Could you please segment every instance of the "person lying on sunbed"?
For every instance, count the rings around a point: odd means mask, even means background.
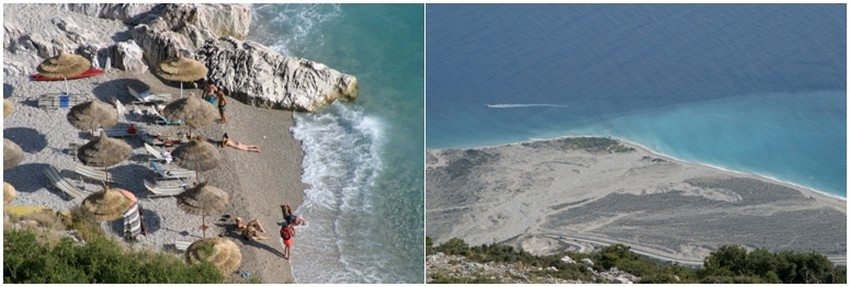
[[[220,147],[231,147],[239,150],[251,152],[255,152],[259,153],[260,151],[258,146],[256,145],[250,145],[237,142],[229,139],[229,137],[227,133],[225,133],[221,142],[220,143]]]

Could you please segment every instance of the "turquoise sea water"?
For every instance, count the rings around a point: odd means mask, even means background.
[[[310,186],[305,192],[304,202],[296,211],[308,220],[307,226],[301,228],[293,250],[293,272],[298,283],[417,283],[423,281],[424,195],[423,191],[424,77],[424,5],[309,5],[305,4],[275,5],[251,5],[253,13],[252,39],[270,46],[286,55],[301,57],[316,61],[357,77],[360,85],[359,99],[351,103],[337,102],[315,114],[299,113],[295,115],[296,125],[292,130],[294,136],[301,141],[305,153],[302,180]]]
[[[572,135],[596,135],[622,138],[678,158],[742,172],[757,173],[843,197],[846,197],[846,18],[844,5],[427,5],[427,133],[427,148],[472,147]]]

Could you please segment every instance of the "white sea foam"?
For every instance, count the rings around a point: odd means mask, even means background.
[[[529,108],[542,107],[563,108],[567,108],[568,106],[567,105],[551,104],[487,104],[486,106],[489,108]]]
[[[308,282],[380,282],[380,278],[361,258],[362,251],[352,252],[355,245],[366,249],[362,242],[378,242],[369,237],[376,235],[367,233],[359,234],[358,218],[368,218],[374,212],[372,202],[375,183],[382,169],[381,153],[384,125],[380,119],[369,116],[356,106],[336,102],[318,113],[299,113],[295,115],[296,124],[292,129],[293,136],[301,141],[304,152],[302,181],[308,185],[303,204],[296,210],[311,222],[310,227],[299,233],[305,238],[310,238],[310,242],[304,242],[299,254],[309,254],[311,260],[305,260],[292,268],[296,276],[309,277]]]
[[[277,4],[273,6],[278,12],[276,16],[270,21],[278,26],[286,27],[287,31],[276,31],[282,32],[282,37],[277,38],[276,42],[271,44],[270,47],[288,56],[298,56],[293,54],[294,47],[309,47],[306,43],[309,39],[313,45],[321,45],[323,42],[323,34],[318,31],[322,23],[336,19],[342,15],[342,11],[340,5],[315,4],[311,5],[295,4],[292,5],[286,4],[280,9]]]

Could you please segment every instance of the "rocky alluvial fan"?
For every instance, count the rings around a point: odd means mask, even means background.
[[[24,29],[5,23],[4,48],[14,53],[34,53],[44,59],[66,49],[83,56],[94,63],[103,63],[105,69],[114,68],[137,72],[144,72],[166,60],[185,55],[202,62],[209,70],[208,77],[230,92],[229,96],[256,106],[305,111],[315,111],[337,99],[355,99],[359,88],[356,78],[330,68],[322,64],[295,57],[286,57],[256,42],[243,40],[247,39],[251,18],[251,11],[243,5],[209,4],[62,4],[63,8],[70,11],[107,19],[122,21],[130,26],[129,33],[131,39],[115,43],[96,42],[93,32],[87,31],[69,19],[58,18],[54,20],[57,30],[28,34],[24,33]],[[3,68],[7,75],[23,75],[33,72],[27,67],[13,64]]]

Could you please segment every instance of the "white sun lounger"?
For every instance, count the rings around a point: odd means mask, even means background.
[[[188,187],[188,185],[179,185],[173,186],[175,185],[167,186],[159,185],[152,183],[145,178],[144,183],[145,187],[154,195],[148,197],[156,197],[175,196],[185,191]]]
[[[76,173],[82,176],[96,180],[101,182],[118,183],[122,181],[120,178],[117,178],[112,174],[102,169],[95,168],[87,166],[77,163],[74,169]]]
[[[167,169],[159,163],[155,161],[151,161],[149,165],[154,171],[158,176],[159,179],[187,179],[195,177],[196,173],[195,171],[179,168]]]
[[[175,241],[174,246],[175,244],[175,249],[182,252],[185,252],[188,248],[194,242],[188,241]]]
[[[62,178],[59,172],[56,168],[52,166],[48,166],[44,171],[50,183],[63,192],[67,195],[74,199],[81,197],[86,197],[87,193],[81,190]]]
[[[144,143],[146,151],[156,160],[158,161],[165,162],[168,160],[163,156],[162,151],[158,150],[157,148],[152,146],[147,143]]]
[[[171,100],[172,96],[169,94],[153,94],[149,91],[139,92],[132,88],[133,87],[127,86],[128,90],[131,95],[136,99],[132,104],[145,104],[166,102]]]

